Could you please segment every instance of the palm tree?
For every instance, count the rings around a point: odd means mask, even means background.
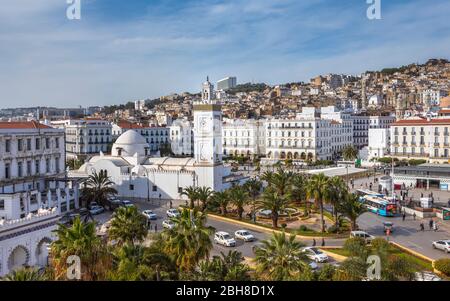
[[[207,204],[213,194],[213,192],[210,187],[201,187],[197,188],[197,198],[202,204],[202,206],[201,211],[205,211],[207,206]]]
[[[246,205],[248,196],[246,191],[245,190],[242,186],[236,186],[232,188],[231,187],[229,194],[230,200],[233,205],[237,208],[237,213],[240,220],[242,219],[242,215],[244,211],[244,206]]]
[[[358,153],[357,149],[353,146],[349,145],[343,149],[342,153],[344,160],[348,161],[352,161],[357,158],[358,154]]]
[[[287,197],[281,195],[271,187],[270,187],[264,192],[262,200],[257,201],[257,205],[258,209],[271,210],[271,215],[273,226],[276,229],[278,225],[279,212],[283,211],[289,205],[290,201]]]
[[[43,274],[38,271],[37,269],[30,267],[25,267],[14,271],[6,276],[4,278],[5,281],[42,281],[46,280]]]
[[[192,271],[201,260],[208,257],[212,248],[212,244],[210,236],[214,232],[214,228],[206,225],[206,214],[195,209],[192,211],[184,209],[179,217],[170,219],[175,223],[175,227],[163,233],[165,241],[164,246],[164,251],[175,258],[175,261],[180,270],[185,271]]]
[[[221,192],[215,192],[212,196],[212,200],[220,209],[222,215],[225,216],[227,213],[227,207],[230,201],[228,191],[223,191]]]
[[[256,215],[255,214],[255,212],[256,200],[260,193],[262,187],[262,183],[258,180],[256,178],[252,178],[244,184],[244,187],[247,191],[249,195],[252,199],[253,208],[252,209],[252,216]]]
[[[342,202],[340,203],[338,207],[338,211],[342,213],[345,216],[350,219],[351,223],[351,227],[352,231],[357,229],[357,224],[356,222],[358,217],[367,211],[362,203],[359,201],[358,196],[355,195],[350,193],[346,193],[344,197]]]
[[[256,249],[255,254],[256,256],[254,260],[257,265],[257,271],[268,277],[270,280],[275,281],[292,280],[300,272],[308,266],[307,260],[304,254],[300,249],[304,246],[299,242],[295,241],[295,235],[291,235],[287,240],[285,232],[283,232],[278,234],[274,233],[270,239],[262,241],[262,245]]]
[[[306,188],[307,180],[305,176],[300,174],[295,174],[292,178],[291,182],[292,184],[292,188],[290,197],[294,204],[295,203],[300,204],[304,201],[305,201],[305,207],[307,210],[306,192]]]
[[[335,222],[336,227],[338,227],[339,223],[338,212],[339,205],[347,193],[347,187],[343,181],[342,178],[336,176],[329,179],[329,186],[325,194],[325,201],[333,206],[333,211]]]
[[[195,206],[195,202],[198,198],[198,191],[197,187],[191,186],[184,188],[181,194],[182,195],[186,195],[188,198],[190,202],[190,209],[193,209]]]
[[[314,198],[316,205],[320,208],[321,222],[321,231],[324,232],[325,230],[325,225],[323,213],[323,200],[324,202],[326,192],[328,188],[329,183],[329,179],[322,173],[318,174],[314,174],[308,182],[306,190],[308,199]]]
[[[115,186],[115,183],[111,181],[106,172],[102,171],[98,173],[96,172],[88,177],[84,182],[84,186],[81,191],[81,197],[86,203],[86,207],[93,201],[95,201],[103,206],[107,206],[111,208],[109,199],[113,196],[117,194],[117,190],[111,186]]]
[[[95,222],[85,223],[81,222],[77,217],[70,228],[61,223],[55,231],[57,238],[51,245],[50,255],[52,264],[54,268],[56,280],[65,279],[67,270],[67,265],[66,261],[69,256],[74,255],[79,256],[81,263],[82,280],[97,280],[102,279],[108,268],[110,262],[106,251],[106,247],[102,240],[96,234]]]
[[[293,176],[293,172],[286,172],[281,168],[280,167],[276,173],[265,173],[263,179],[268,182],[268,185],[272,187],[277,191],[280,196],[286,196],[289,192],[290,194],[291,186],[291,181]]]
[[[123,207],[119,208],[114,212],[113,217],[111,221],[111,225],[108,232],[110,240],[115,240],[118,245],[131,244],[132,246],[136,242],[142,242],[146,237],[148,232],[147,227],[147,220],[145,216],[138,211],[136,207]]]

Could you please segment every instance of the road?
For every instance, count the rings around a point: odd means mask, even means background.
[[[389,239],[394,242],[401,244],[401,245],[426,256],[433,259],[450,258],[450,254],[446,254],[442,251],[432,249],[432,243],[433,241],[445,239],[450,239],[448,229],[440,229],[436,232],[429,230],[428,224],[428,220],[423,220],[426,230],[423,232],[419,231],[421,219],[414,220],[412,216],[408,216],[404,222],[401,217],[384,217],[378,216],[372,213],[365,213],[357,221],[360,228],[372,235],[386,237],[383,230],[383,221],[389,221],[394,223],[394,230]]]

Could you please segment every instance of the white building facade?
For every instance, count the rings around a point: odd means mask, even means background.
[[[390,155],[390,129],[384,129],[370,128],[368,136],[369,141],[368,146],[368,158],[369,160],[373,159],[382,158]]]
[[[247,120],[237,119],[232,120],[228,119],[229,120],[224,120],[222,133],[223,131],[223,147],[224,155],[229,156],[242,156],[251,157],[265,155],[266,151],[265,134],[265,120],[255,120],[251,119]]]
[[[89,158],[100,152],[108,152],[112,143],[112,126],[110,122],[105,120],[93,118],[87,118],[85,119],[72,119],[56,121],[52,121],[51,125],[57,128],[65,130],[66,143],[65,147],[67,156],[69,158]]]
[[[0,276],[3,276],[18,268],[25,266],[45,266],[47,262],[47,246],[54,238],[53,232],[61,214],[78,208],[78,183],[65,177],[64,166],[65,159],[64,138],[64,131],[52,128],[36,122],[0,122]]]
[[[176,119],[169,128],[169,138],[172,152],[176,155],[181,156],[189,156],[193,155],[193,143],[194,139],[192,122],[188,120]]]

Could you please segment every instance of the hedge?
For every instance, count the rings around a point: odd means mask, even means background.
[[[434,268],[442,273],[447,276],[450,276],[450,259],[439,259],[434,262]]]

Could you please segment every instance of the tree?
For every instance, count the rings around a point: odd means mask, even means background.
[[[147,227],[147,220],[145,216],[139,212],[137,208],[133,206],[134,207],[120,207],[114,212],[113,217],[111,221],[111,225],[108,232],[110,240],[115,240],[118,245],[130,244],[133,245],[137,242],[142,242],[146,237],[148,232]]]
[[[323,203],[329,183],[329,178],[322,173],[318,174],[314,174],[308,182],[307,184],[306,193],[308,198],[314,198],[315,204],[319,207],[320,211],[321,221],[321,231],[324,232],[325,230],[325,225],[323,213]]]
[[[244,188],[245,188],[248,194],[252,200],[252,206],[253,204],[252,212],[253,210],[252,215],[256,214],[255,213],[256,200],[257,198],[260,194],[262,186],[262,183],[258,180],[256,178],[252,178],[244,184]]]
[[[340,204],[348,192],[347,187],[342,178],[336,176],[329,179],[329,184],[328,188],[325,192],[325,201],[333,206],[333,211],[335,222],[336,230],[339,226],[338,209]]]
[[[195,209],[191,211],[185,208],[178,217],[170,219],[175,223],[175,227],[163,233],[164,245],[164,251],[174,257],[176,263],[180,270],[188,271],[192,271],[201,260],[208,257],[212,248],[212,243],[210,237],[214,232],[214,228],[206,225],[206,214]]]
[[[225,254],[221,252],[221,256],[213,256],[212,260],[208,260],[204,261],[199,264],[199,272],[197,280],[206,281],[246,281],[250,280],[249,273],[249,268],[246,264],[242,263],[244,259],[241,253],[233,250]]]
[[[207,206],[207,204],[213,194],[213,192],[210,187],[200,187],[198,188],[197,189],[197,198],[202,204],[201,211],[205,211]]]
[[[212,201],[215,205],[219,207],[222,215],[225,216],[227,213],[227,207],[230,201],[228,191],[224,191],[220,192],[215,192],[212,196]]]
[[[356,159],[358,155],[358,151],[354,146],[350,145],[348,145],[343,149],[342,153],[344,160],[348,161],[352,161]]]
[[[74,255],[79,256],[81,263],[82,280],[99,280],[103,279],[110,265],[110,259],[108,254],[106,245],[102,241],[96,234],[95,222],[84,223],[77,217],[70,228],[61,223],[55,231],[57,238],[51,245],[51,250],[50,254],[51,260],[55,273],[55,280],[61,280],[66,278],[67,270],[67,257]]]
[[[305,176],[300,174],[296,174],[292,177],[291,184],[292,182],[292,187],[291,194],[290,196],[293,203],[301,204],[304,200],[305,204],[305,208],[307,209],[307,203],[306,199],[307,195],[306,192],[307,180]]]
[[[286,196],[290,193],[291,189],[291,181],[293,176],[293,172],[285,172],[282,168],[278,168],[278,169],[277,173],[269,172],[264,173],[263,178],[268,184],[268,186],[273,187],[277,193],[281,196]]]
[[[308,262],[306,256],[300,249],[304,246],[295,240],[295,235],[291,235],[288,239],[283,231],[282,233],[274,233],[270,239],[262,241],[261,247],[257,247],[255,254],[256,256],[254,260],[257,265],[257,271],[266,278],[273,281],[284,281],[293,280],[296,275],[308,267]]]
[[[280,212],[286,209],[290,202],[290,200],[284,196],[282,196],[276,191],[271,187],[270,187],[264,192],[262,200],[257,201],[257,205],[258,209],[262,209],[271,210],[271,215],[273,226],[276,229],[278,226],[279,212]]]
[[[355,195],[350,193],[346,193],[344,197],[342,202],[340,203],[338,207],[338,211],[342,213],[345,217],[349,218],[351,222],[351,229],[356,231],[357,227],[357,218],[361,215],[367,211],[364,206],[359,200],[359,197]]]
[[[243,187],[241,186],[236,186],[232,188],[231,187],[229,195],[231,203],[237,208],[237,213],[240,220],[242,219],[242,215],[244,211],[244,206],[246,205],[247,201],[247,193]]]
[[[102,171],[98,173],[96,172],[88,177],[84,182],[84,186],[81,191],[81,198],[86,204],[86,208],[91,202],[95,201],[103,206],[107,206],[111,208],[109,199],[113,196],[117,194],[117,190],[111,186],[115,186],[115,183],[111,181],[106,172]]]
[[[14,271],[6,276],[4,278],[5,281],[42,281],[46,280],[44,275],[37,270],[36,268],[29,267],[25,267]]]
[[[198,198],[198,190],[197,188],[193,186],[190,186],[183,189],[181,195],[184,195],[188,197],[190,203],[190,207],[192,210],[195,206],[195,202]]]

